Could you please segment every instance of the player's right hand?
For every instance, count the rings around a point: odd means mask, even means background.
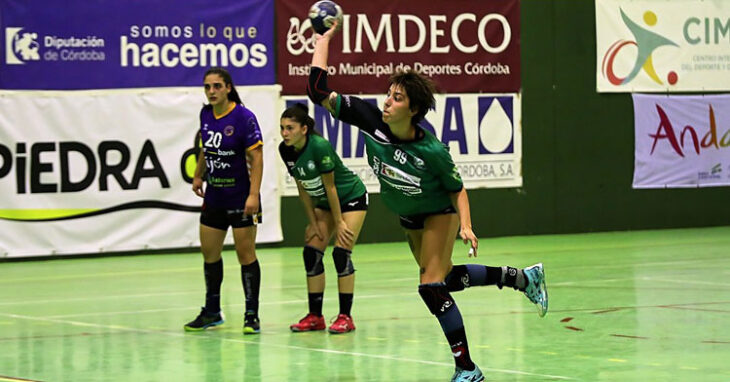
[[[308,242],[315,237],[319,237],[319,239],[323,241],[324,240],[324,236],[320,231],[318,224],[313,224],[309,223],[305,229],[305,242]]]
[[[192,183],[192,191],[198,196],[202,198],[204,197],[203,185],[203,181],[202,178],[196,177],[194,177]]]

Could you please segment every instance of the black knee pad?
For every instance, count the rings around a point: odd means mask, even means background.
[[[339,247],[335,247],[333,251],[332,255],[336,270],[338,274],[338,277],[344,277],[353,274],[355,271],[354,266],[351,260],[351,251]]]
[[[305,268],[308,277],[317,276],[324,273],[324,268],[322,260],[324,255],[323,252],[309,246],[305,246],[303,250],[303,256]]]
[[[428,283],[426,284],[420,284],[418,290],[420,295],[432,314],[439,316],[443,315],[456,305],[448,290],[445,283]]]
[[[460,291],[470,286],[469,281],[469,276],[466,265],[457,265],[453,266],[451,272],[446,276],[445,281],[446,286],[449,291]]]

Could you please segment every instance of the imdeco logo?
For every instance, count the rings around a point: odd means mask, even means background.
[[[6,43],[6,64],[25,64],[26,61],[35,61],[40,60],[38,37],[38,34],[33,32],[23,32],[24,28],[16,27],[5,27]]]

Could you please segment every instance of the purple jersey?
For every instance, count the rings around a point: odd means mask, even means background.
[[[256,117],[250,110],[239,104],[235,104],[234,108],[216,118],[211,107],[204,107],[201,111],[200,117],[201,127],[201,142],[204,152],[207,169],[205,196],[204,201],[207,206],[215,208],[237,209],[244,207],[250,188],[250,181],[246,158],[246,151],[262,145],[262,136]]]

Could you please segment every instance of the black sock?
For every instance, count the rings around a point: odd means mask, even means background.
[[[500,289],[504,286],[511,287],[517,290],[524,291],[526,286],[526,279],[521,269],[514,268],[507,266],[502,267],[487,267],[487,285],[497,285]]]
[[[212,263],[204,263],[204,274],[206,287],[205,310],[210,313],[218,313],[220,310],[220,291],[223,278],[223,263],[221,258],[219,261]]]
[[[245,305],[245,310],[247,313],[251,312],[258,315],[259,299],[261,277],[260,268],[258,260],[256,260],[252,263],[247,265],[241,265],[241,276],[244,292],[246,302]]]
[[[353,299],[353,293],[339,293],[339,296],[340,314],[350,315]]]
[[[318,293],[308,293],[309,312],[318,316],[322,316],[323,294],[325,293],[322,292]]]
[[[446,337],[449,344],[457,366],[465,370],[474,370],[475,366],[470,357],[467,340],[464,327],[463,326],[449,333],[446,333]]]
[[[488,285],[488,267],[476,264],[468,264],[464,265],[455,265],[445,278],[445,281],[448,291],[459,291],[474,286],[479,286]]]
[[[445,283],[427,283],[419,285],[419,293],[431,312],[438,320],[450,346],[456,365],[465,370],[473,370],[475,366],[470,356],[465,332],[462,317],[456,304],[451,296]]]

